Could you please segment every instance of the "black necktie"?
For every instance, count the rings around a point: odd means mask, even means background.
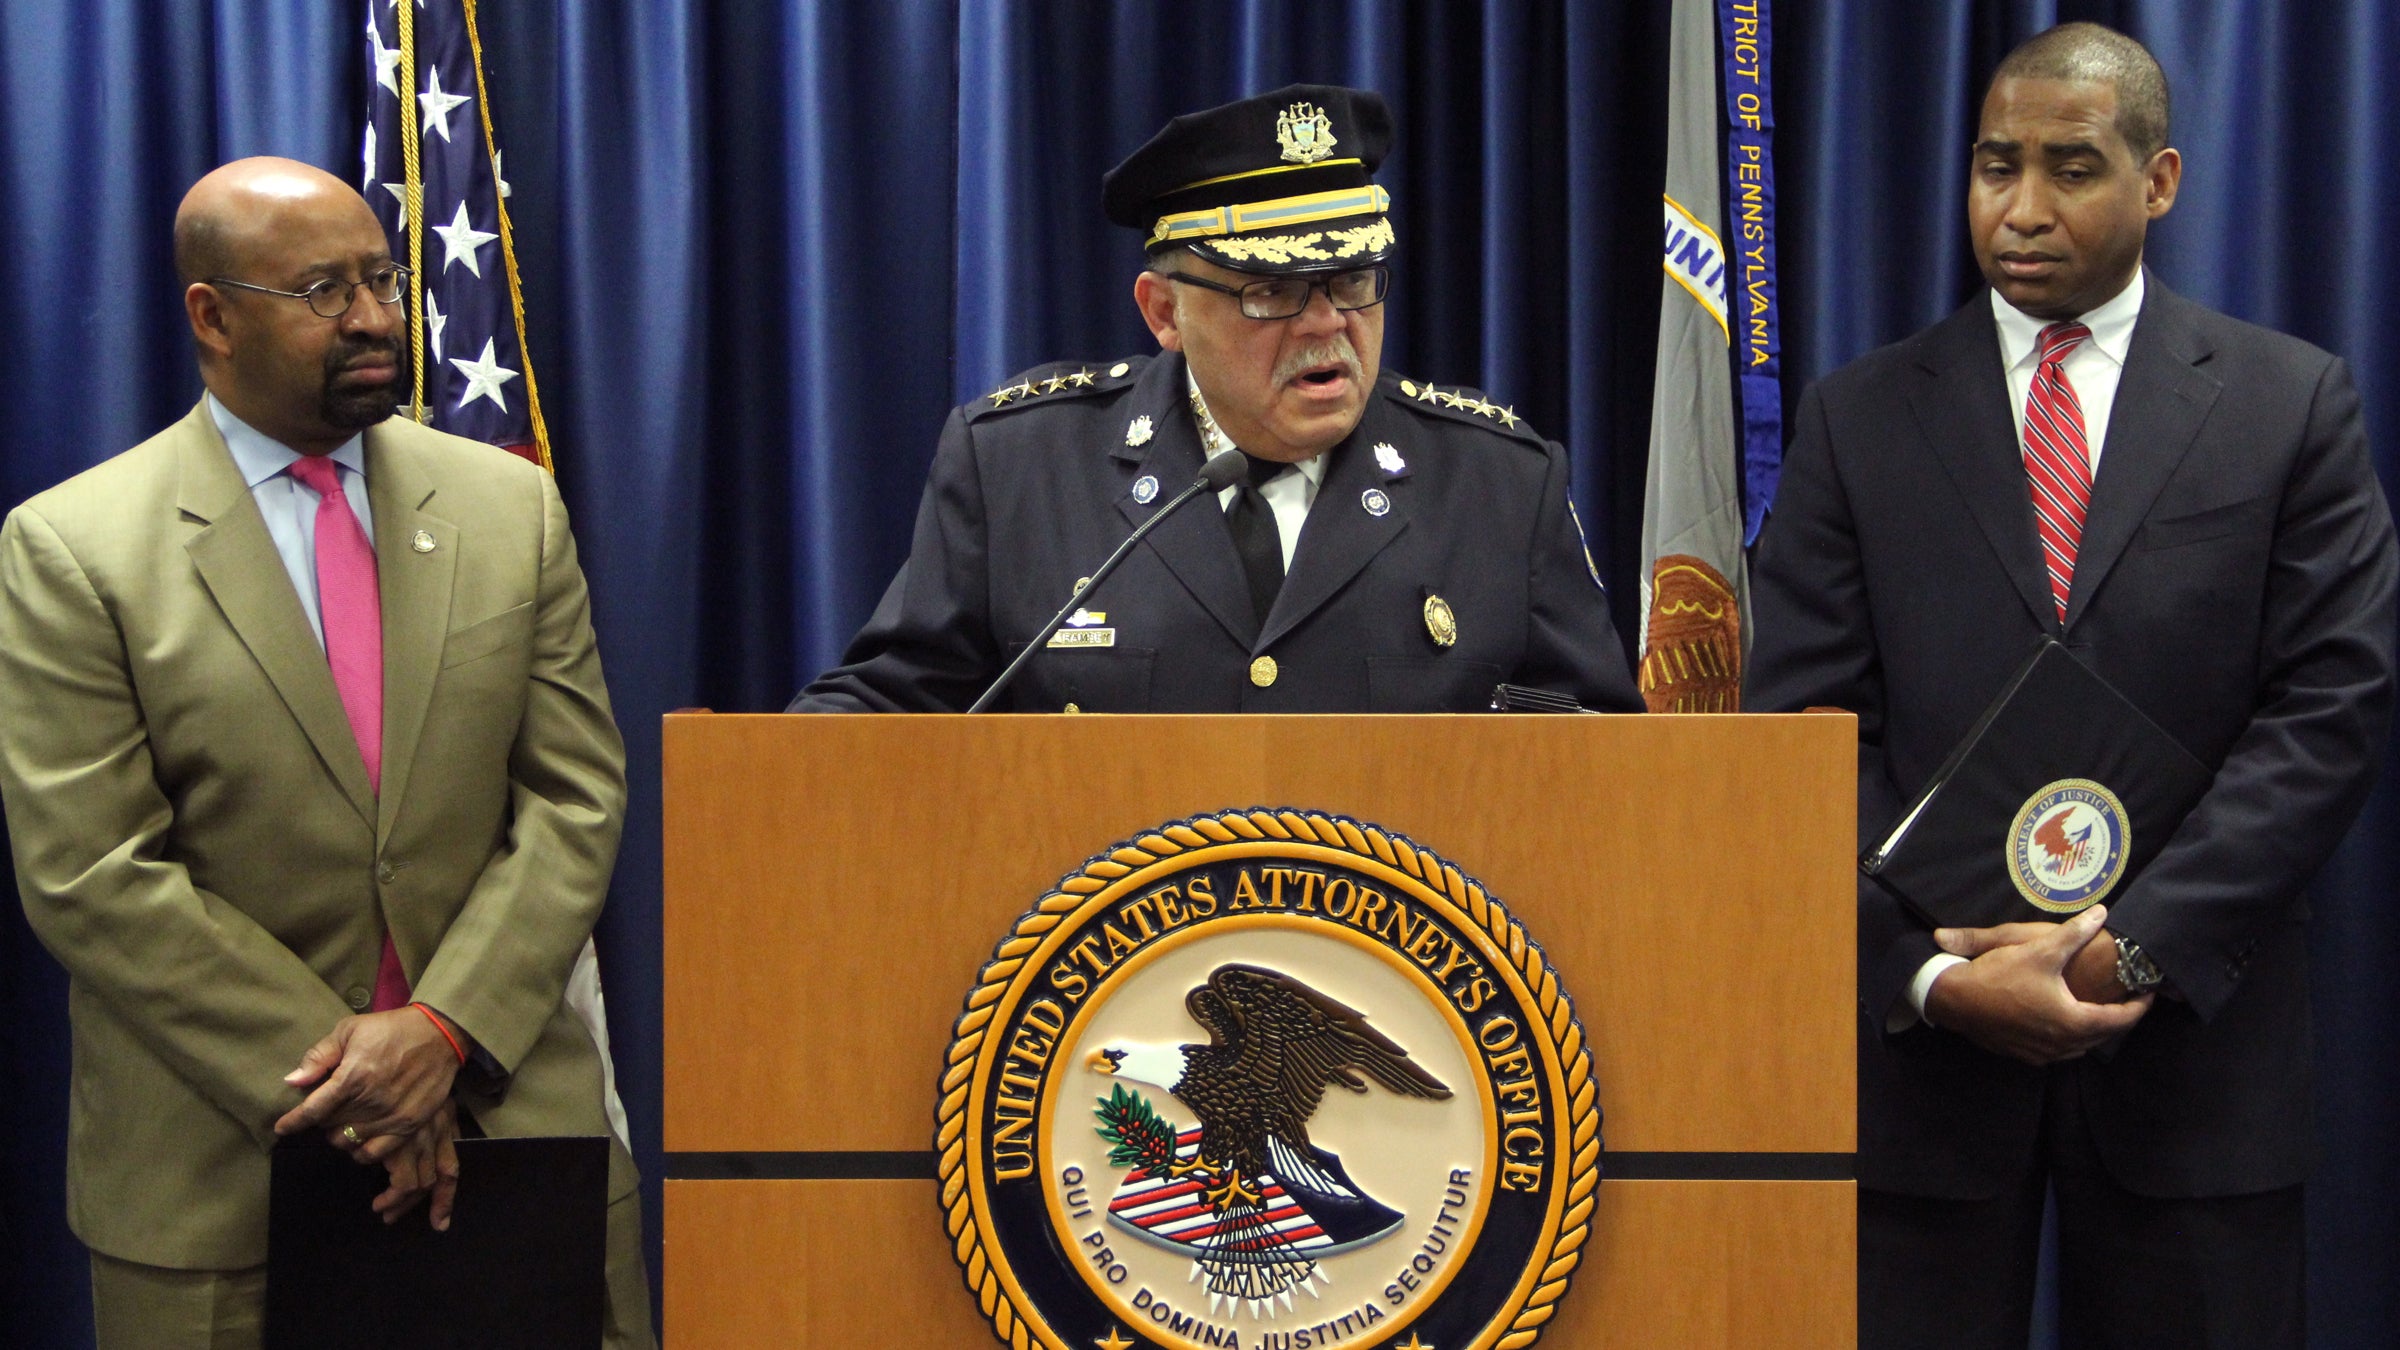
[[[1284,577],[1283,554],[1280,533],[1273,511],[1258,488],[1291,466],[1246,455],[1249,472],[1225,516],[1247,577],[1256,618],[1262,625],[1274,602]]]

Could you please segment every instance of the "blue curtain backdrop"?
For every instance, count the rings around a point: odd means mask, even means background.
[[[655,1272],[659,1119],[658,714],[682,706],[767,710],[836,654],[897,565],[943,410],[1041,359],[1131,354],[1149,342],[1129,302],[1137,244],[1099,218],[1098,176],[1171,114],[1300,78],[1372,85],[1393,100],[1401,137],[1387,170],[1404,239],[1386,356],[1397,370],[1486,388],[1574,448],[1583,515],[1622,610],[1631,598],[1659,274],[1654,252],[1663,141],[1664,0],[1527,3],[1099,3],[1095,0],[483,0],[486,66],[512,185],[533,347],[637,785],[616,887],[600,935],[622,1082],[649,1185]],[[2400,189],[2384,114],[2400,87],[2400,8],[2382,0],[2091,0],[1787,0],[1775,17],[1788,404],[1805,380],[1941,317],[1976,284],[1963,226],[1964,156],[1982,78],[2007,46],[2061,18],[2099,18],[2149,41],[2174,82],[2186,189],[2149,255],[2171,286],[2344,353],[2357,369],[2388,486],[2400,468],[2400,344],[2379,317],[2395,312]],[[0,282],[15,311],[0,333],[9,427],[0,434],[0,509],[140,439],[197,396],[165,236],[183,187],[222,159],[272,151],[352,173],[363,99],[356,0],[15,0],[0,7]],[[2321,882],[2316,924],[2322,1167],[2311,1189],[2312,1342],[2381,1347],[2400,1323],[2400,981],[2400,796],[2387,784]],[[88,1343],[82,1254],[63,1229],[64,977],[8,905],[0,917],[0,1346]]]

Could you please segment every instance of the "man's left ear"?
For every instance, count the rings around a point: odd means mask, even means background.
[[[2148,218],[2154,220],[2164,216],[2172,207],[2179,190],[2181,171],[2180,153],[2172,147],[2165,147],[2153,156],[2146,170],[2145,207]]]

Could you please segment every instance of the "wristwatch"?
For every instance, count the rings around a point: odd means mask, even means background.
[[[2129,993],[2137,995],[2155,988],[2163,982],[2163,974],[2138,944],[2123,936],[2112,933],[2117,951],[2116,978]]]

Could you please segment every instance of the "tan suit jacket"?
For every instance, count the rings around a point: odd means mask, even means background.
[[[71,1227],[91,1248],[130,1261],[185,1268],[238,1268],[264,1260],[271,1124],[302,1097],[281,1078],[339,1018],[367,1006],[387,925],[418,999],[453,1017],[507,1072],[498,1092],[460,1095],[489,1134],[606,1134],[599,1053],[560,993],[604,900],[624,808],[623,764],[565,512],[549,474],[507,453],[395,419],[365,433],[365,457],[381,589],[385,670],[382,795],[372,791],[320,646],[249,491],[204,406],[149,441],[32,499],[0,527],[0,781],[20,889],[33,929],[69,971],[73,1061],[67,1189]],[[620,1149],[611,1197],[634,1183]]]

